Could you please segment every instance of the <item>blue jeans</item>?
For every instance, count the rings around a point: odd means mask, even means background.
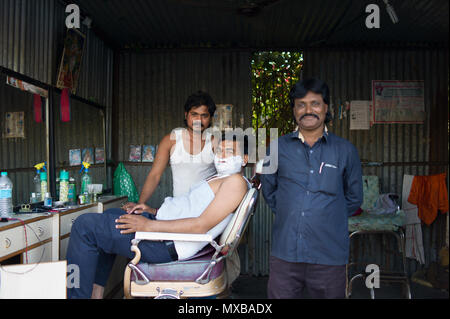
[[[94,283],[105,286],[113,265],[116,255],[120,255],[132,259],[135,255],[130,249],[132,240],[136,234],[120,234],[120,229],[116,229],[116,224],[115,220],[126,212],[123,209],[116,208],[106,210],[103,214],[97,213],[89,213],[79,216],[75,221],[72,227],[67,254],[67,265],[78,265],[80,276],[79,287],[68,287],[67,292],[69,298],[90,298],[92,293],[92,288]],[[165,242],[159,241],[142,241],[139,245],[142,254],[141,261],[151,263],[161,263],[173,261],[171,257]],[[154,215],[146,213],[141,214],[150,219],[154,219]]]

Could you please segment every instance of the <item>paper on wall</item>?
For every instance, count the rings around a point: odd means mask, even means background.
[[[216,104],[216,111],[214,115],[213,122],[213,126],[217,127],[221,131],[227,128],[232,128],[233,123],[232,122],[232,117],[233,105],[229,104]]]
[[[370,101],[357,100],[355,101],[351,101],[350,112],[350,130],[370,130]]]

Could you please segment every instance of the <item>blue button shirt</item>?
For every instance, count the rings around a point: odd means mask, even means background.
[[[300,138],[299,131],[282,136],[270,145],[266,158],[261,179],[263,196],[275,215],[272,234],[272,255],[289,262],[299,262],[328,265],[343,265],[348,262],[349,248],[348,218],[361,206],[363,198],[362,173],[361,165],[357,150],[350,142],[331,133],[325,131],[323,136],[311,147]]]

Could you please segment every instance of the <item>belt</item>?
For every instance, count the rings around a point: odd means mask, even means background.
[[[166,245],[171,258],[172,258],[173,262],[174,261],[178,260],[178,255],[175,246],[174,242],[171,240],[169,241],[165,241],[165,243]]]

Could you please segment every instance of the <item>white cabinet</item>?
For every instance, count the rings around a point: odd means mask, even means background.
[[[77,217],[88,212],[100,213],[109,208],[119,207],[126,201],[126,197],[120,197],[110,196],[101,200],[100,202],[59,213],[48,214],[21,214],[14,217],[16,219],[0,224],[0,263],[5,260],[18,255],[25,257],[24,253],[28,250],[29,260],[30,264],[30,254],[36,254],[40,256],[38,250],[34,250],[43,245],[50,248],[45,248],[45,261],[55,261],[65,259],[68,241],[72,226]],[[23,258],[24,263],[26,258]]]
[[[32,249],[47,241],[51,241],[52,235],[52,222],[51,217],[39,217],[26,220],[22,220],[22,222],[11,224],[10,227],[4,230],[0,231],[0,259],[6,259],[10,256],[17,255],[17,252],[25,251],[25,249]]]
[[[17,215],[17,219],[9,221],[0,225],[0,264],[6,260],[19,255],[23,264],[38,264],[51,262],[55,262],[66,259],[68,245],[70,238],[70,234],[74,221],[81,215],[89,212],[96,213],[103,213],[105,209],[121,207],[124,202],[126,202],[126,197],[111,197],[102,199],[97,203],[58,213],[48,214],[25,214]],[[127,260],[123,258],[117,258],[109,281],[105,289],[105,295],[107,295],[118,287],[123,277],[123,273]]]
[[[50,241],[46,243],[37,247],[26,252],[22,253],[22,263],[25,264],[30,264],[47,262],[51,262],[52,260],[52,242]]]

